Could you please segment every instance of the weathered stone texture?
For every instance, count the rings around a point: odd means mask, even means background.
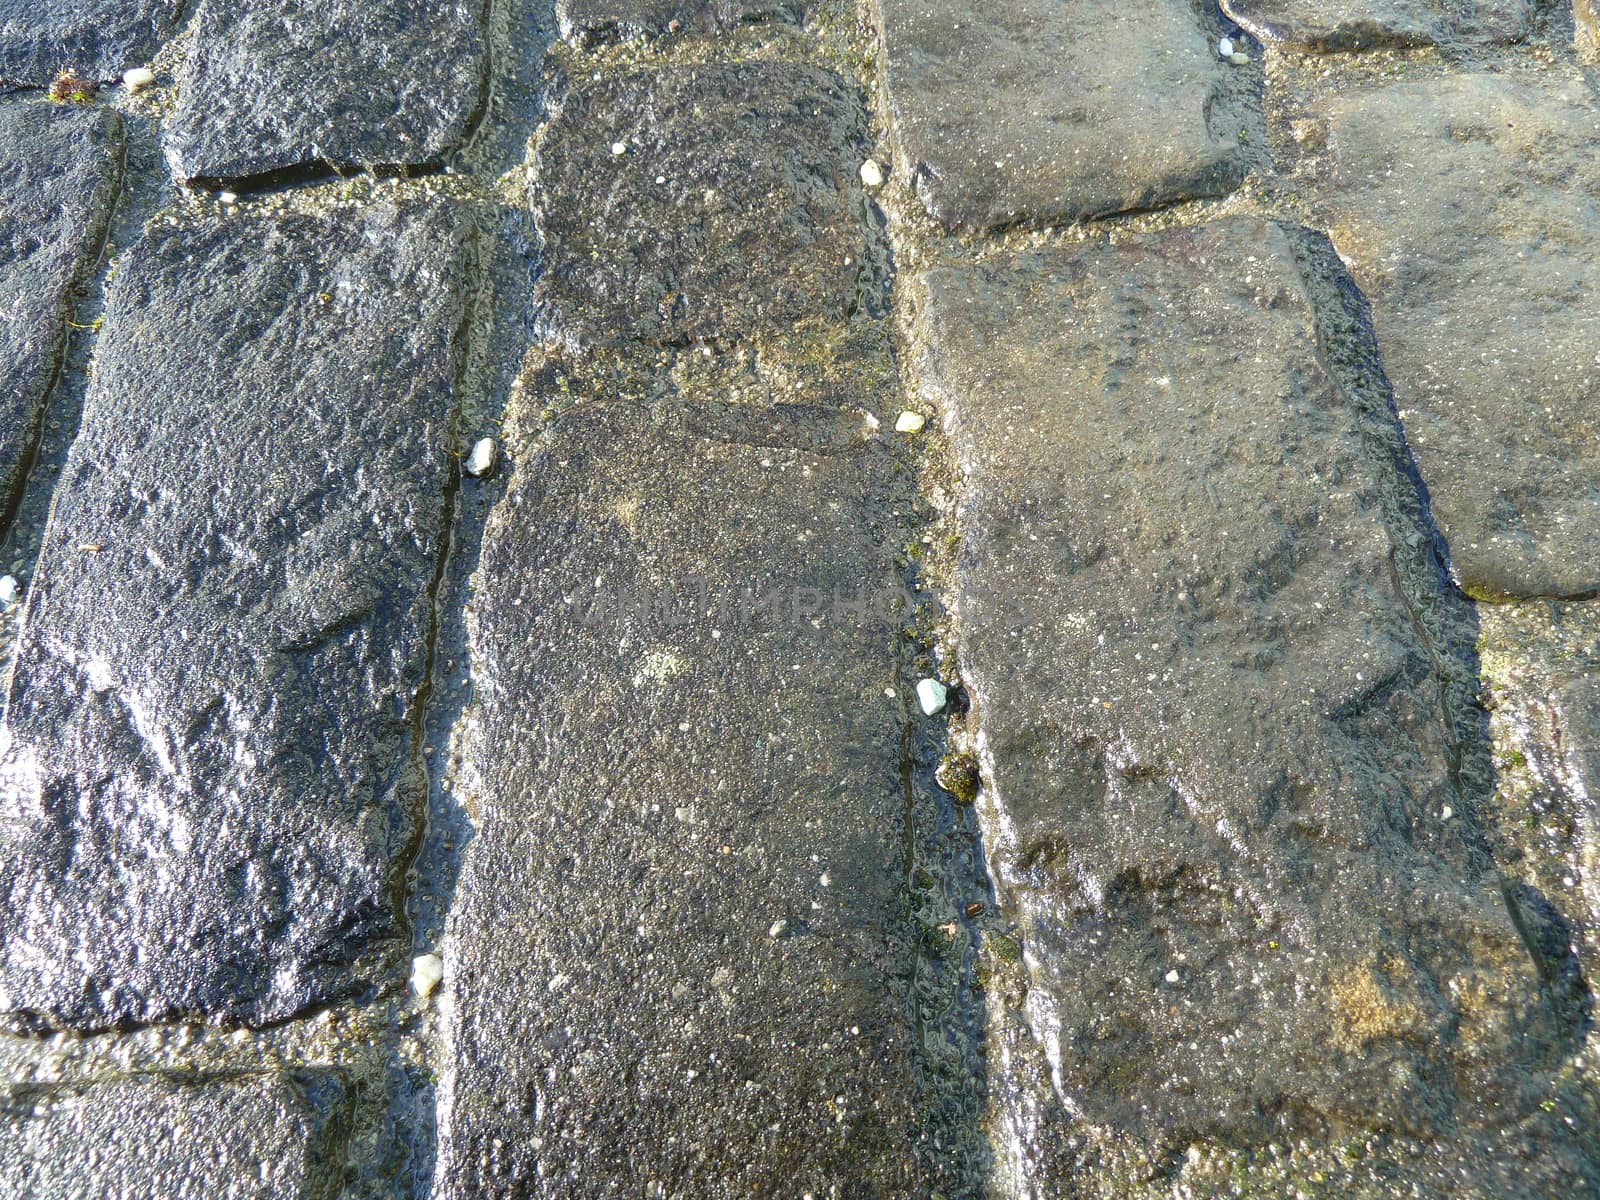
[[[1371,303],[1373,322],[1407,435],[1464,588],[1479,597],[1584,595],[1600,588],[1600,312],[1592,300],[1600,291],[1600,162],[1595,156],[1600,110],[1581,78],[1553,69],[1538,77],[1470,75],[1399,84],[1328,101],[1329,168],[1323,196],[1334,241]]]
[[[556,0],[556,14],[563,37],[582,43],[611,39],[661,35],[665,33],[721,31],[746,21],[796,20],[808,6],[806,0]]]
[[[991,863],[1025,930],[1029,1019],[1070,1111],[1137,1136],[1177,1143],[1196,1136],[1248,1144],[1341,1126],[1434,1135],[1453,1128],[1457,1096],[1527,1107],[1534,1069],[1557,1058],[1566,1030],[1550,1009],[1452,770],[1457,754],[1433,662],[1397,582],[1358,416],[1320,364],[1307,291],[1280,228],[1244,219],[1077,249],[999,255],[981,265],[938,268],[928,277],[927,384],[951,426],[965,483],[958,593],[965,677],[973,692],[990,787],[986,823]]]
[[[455,340],[462,313],[465,222],[442,204],[280,219],[226,218],[180,228],[158,225],[119,261],[80,431],[60,480],[9,686],[0,761],[0,1004],[14,1022],[89,1029],[187,1014],[254,1021],[277,1019],[368,982],[397,949],[396,874],[409,844],[420,766],[409,732],[432,620],[430,595],[454,476]]]
[[[1258,38],[1320,51],[1341,51],[1383,46],[1451,45],[1466,42],[1511,42],[1525,37],[1532,23],[1533,6],[1530,0],[1468,0],[1467,4],[1445,0],[1291,0],[1221,0],[1224,11]]]
[[[536,292],[545,331],[571,348],[636,340],[663,343],[739,338],[755,332],[785,330],[807,317],[841,319],[853,306],[864,253],[856,154],[864,119],[852,88],[832,72],[792,63],[745,63],[673,68],[583,84],[569,94],[544,134],[536,160],[536,219],[545,243],[547,267]]]
[[[1098,0],[877,0],[889,112],[903,162],[928,212],[948,228],[981,229],[1015,223],[1087,218],[1223,193],[1236,182],[1236,146],[1212,133],[1207,118],[1223,71],[1189,0],[1163,0],[1141,5]]]
[[[121,119],[111,112],[41,104],[0,107],[0,511],[7,507],[21,486],[20,466],[32,443],[47,392],[55,376],[65,339],[67,296],[100,243],[120,171],[122,131]]]
[[[0,0],[0,85],[43,86],[63,70],[96,81],[116,80],[126,68],[146,64],[172,32],[183,7],[183,0]]]
[[[180,79],[178,107],[166,129],[166,149],[176,175],[182,179],[236,180],[294,169],[433,165],[458,146],[480,108],[485,82],[484,0],[289,0],[203,0],[193,23],[189,50]]]
[[[188,1080],[175,1076],[149,1076],[80,1085],[15,1086],[0,1096],[0,1192],[33,1200],[331,1200],[340,1194],[349,1093],[339,1071],[314,1069],[268,1075]]]
[[[897,896],[904,878],[900,702],[884,695],[896,680],[895,620],[885,611],[834,606],[892,584],[861,414],[813,409],[806,429],[759,409],[703,402],[682,410],[604,403],[570,412],[519,465],[509,494],[491,518],[470,614],[477,708],[468,714],[467,794],[479,830],[469,846],[446,942],[449,1069],[442,1088],[440,1197],[668,1195],[701,1197],[927,1195],[913,1096],[911,1033],[894,986],[910,969]]]

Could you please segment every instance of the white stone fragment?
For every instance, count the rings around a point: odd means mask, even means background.
[[[7,574],[0,578],[0,603],[8,607],[15,604],[20,596],[20,583],[14,575]]]
[[[625,142],[619,141],[611,144],[611,152],[613,156],[623,156],[627,151],[627,146]]]
[[[494,466],[497,454],[496,443],[492,437],[483,437],[475,443],[465,465],[466,472],[476,478],[488,473]]]
[[[924,428],[925,419],[921,414],[907,410],[900,413],[895,424],[895,431],[904,434],[914,434],[919,432]]]
[[[780,919],[772,923],[769,928],[768,933],[769,938],[776,939],[782,937],[787,931],[789,922],[785,919]]]
[[[430,953],[414,957],[410,981],[411,990],[420,998],[426,999],[431,995],[443,978],[444,966],[440,956]]]
[[[1250,61],[1248,54],[1236,50],[1230,57],[1230,61],[1233,65],[1238,66],[1248,65]]]
[[[916,687],[916,693],[919,705],[925,715],[932,716],[943,710],[946,705],[948,690],[939,680],[929,678],[919,681]]]
[[[1224,36],[1219,39],[1217,46],[1218,58],[1225,60],[1229,60],[1235,51],[1235,45],[1231,37]]]
[[[152,69],[145,67],[134,67],[123,72],[122,79],[125,87],[131,92],[137,92],[153,84],[156,78]]]
[[[881,187],[884,182],[884,175],[881,167],[875,160],[869,159],[861,164],[859,172],[862,183],[867,189],[875,189]]]
[[[238,198],[237,194],[232,191],[226,190],[218,193],[218,201],[224,205],[233,205],[237,203]]]
[[[1165,978],[1168,983],[1177,983],[1180,979],[1180,974],[1175,968],[1166,973]]]

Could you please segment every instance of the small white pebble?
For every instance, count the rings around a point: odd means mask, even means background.
[[[1224,36],[1219,39],[1217,46],[1217,51],[1219,58],[1226,60],[1230,59],[1235,50],[1235,45],[1231,37]]]
[[[131,92],[137,92],[149,86],[155,82],[155,73],[148,67],[136,67],[123,71],[122,80],[126,88]]]
[[[925,715],[932,716],[943,710],[946,705],[948,690],[944,684],[938,680],[929,678],[919,681],[916,687],[916,693],[919,704]]]
[[[233,205],[237,203],[238,198],[237,194],[231,191],[222,191],[218,193],[217,200],[224,205]]]
[[[780,919],[772,923],[769,928],[768,933],[769,938],[776,939],[782,937],[787,931],[788,927],[788,923],[786,919]]]
[[[924,428],[925,419],[921,414],[907,410],[900,413],[895,424],[895,431],[904,434],[914,434],[919,432]]]
[[[1248,65],[1251,61],[1248,54],[1238,51],[1231,54],[1229,61],[1234,65],[1239,66]]]
[[[414,957],[410,983],[411,990],[419,997],[425,999],[429,997],[443,978],[444,968],[442,960],[438,955],[430,953]]]
[[[832,882],[830,873],[824,872],[820,877],[819,883],[824,887],[830,887]]]
[[[1453,814],[1453,807],[1446,805],[1441,809],[1441,819],[1448,820],[1452,818]]]
[[[476,442],[465,465],[466,472],[475,477],[483,476],[493,469],[496,458],[496,445],[493,438],[485,437]]]
[[[624,155],[627,151],[627,144],[618,140],[611,145],[611,152],[613,156],[619,156]]]
[[[1175,983],[1179,982],[1180,978],[1179,972],[1175,969],[1168,972],[1165,976],[1166,981],[1169,983]]]
[[[8,607],[16,603],[20,596],[20,583],[14,575],[7,574],[0,578],[0,603]]]
[[[875,189],[881,187],[884,182],[884,175],[881,167],[875,160],[869,159],[861,164],[859,171],[862,184],[869,189]]]

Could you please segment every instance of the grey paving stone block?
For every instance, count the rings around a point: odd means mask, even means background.
[[[745,21],[798,20],[809,6],[808,0],[556,0],[556,12],[562,36],[581,44],[620,38],[624,39],[680,32],[720,32]]]
[[[896,678],[895,622],[885,609],[848,607],[894,581],[880,540],[886,519],[859,413],[813,412],[821,437],[759,408],[709,403],[682,410],[599,403],[565,415],[517,466],[510,492],[491,517],[470,614],[477,705],[467,716],[464,795],[476,819],[446,939],[447,1073],[442,1085],[440,1197],[683,1195],[718,1200],[761,1195],[927,1195],[927,1181],[912,1088],[913,1048],[904,999],[891,991],[909,970],[910,946],[897,896],[905,875],[900,703],[884,694]]]
[[[1357,50],[1382,46],[1454,45],[1472,42],[1511,42],[1525,37],[1532,25],[1533,5],[1529,0],[1471,0],[1467,3],[1453,3],[1443,0],[1289,0],[1222,0],[1222,10],[1262,41],[1280,41],[1302,48],[1324,51]]]
[[[12,1023],[90,1030],[187,1014],[253,1022],[277,1019],[371,983],[398,950],[397,892],[423,779],[411,727],[432,624],[431,595],[454,477],[455,343],[463,309],[466,223],[444,203],[310,217],[224,218],[174,228],[159,224],[119,260],[80,431],[60,478],[9,684],[0,765],[0,1007]]]
[[[0,106],[0,318],[0,511],[8,507],[23,483],[20,467],[35,438],[45,399],[56,374],[66,335],[66,306],[70,291],[99,247],[120,176],[123,128],[119,116],[106,110],[34,103]]]
[[[857,168],[864,117],[853,89],[832,72],[800,64],[763,62],[670,68],[582,84],[569,93],[544,134],[536,158],[535,214],[545,245],[547,268],[536,289],[543,330],[569,348],[634,341],[682,343],[698,339],[737,339],[758,331],[784,330],[809,317],[837,320],[851,311],[865,249]]]
[[[424,166],[437,164],[463,140],[481,107],[486,79],[485,0],[248,0],[200,0],[179,85],[178,107],[165,129],[165,146],[175,174],[181,179],[231,180],[340,167]]]
[[[183,9],[183,0],[0,0],[0,86],[41,86],[49,84],[62,70],[97,82],[117,80],[126,68],[147,64],[165,40],[171,36]]]
[[[1489,1097],[1498,1121],[1535,1104],[1540,1071],[1560,1060],[1572,1032],[1549,1006],[1453,769],[1458,754],[1433,658],[1402,592],[1359,417],[1321,364],[1308,291],[1279,227],[1248,219],[936,269],[928,276],[925,383],[951,426],[965,483],[958,607],[991,804],[984,812],[989,860],[1024,929],[1028,1019],[1069,1112],[1168,1148],[1198,1137],[1240,1146],[1318,1134],[1330,1126],[1442,1136]],[[1552,1121],[1551,1161],[1580,1152]]]
[[[332,1200],[340,1193],[351,1095],[341,1072],[329,1069],[307,1069],[269,1074],[205,1078],[149,1075],[96,1083],[14,1086],[0,1095],[0,1191],[32,1200]]]
[[[1320,186],[1333,240],[1370,301],[1375,329],[1404,427],[1463,587],[1478,598],[1587,595],[1600,588],[1600,311],[1585,298],[1600,292],[1600,169],[1592,150],[1600,131],[1600,111],[1581,77],[1552,67],[1536,77],[1474,74],[1398,84],[1334,98],[1326,103],[1327,165]]]
[[[1224,71],[1189,0],[1130,5],[1116,0],[875,0],[883,39],[882,72],[894,134],[915,190],[934,218],[947,227],[976,230],[1011,224],[1088,218],[1224,193],[1238,181],[1237,144],[1212,132],[1207,119]]]

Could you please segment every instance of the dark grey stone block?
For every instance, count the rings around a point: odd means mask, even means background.
[[[1443,1137],[1460,1121],[1527,1112],[1573,1033],[1550,1006],[1454,767],[1460,753],[1433,656],[1396,576],[1381,470],[1366,454],[1360,416],[1321,363],[1309,293],[1278,227],[1241,220],[1075,248],[1006,254],[930,273],[924,378],[952,429],[965,480],[958,606],[987,779],[986,832],[991,864],[1025,931],[1026,1014],[1069,1112],[1163,1146],[1197,1138],[1247,1145],[1353,1127]],[[1580,1157],[1555,1123],[1548,1155]]]
[[[193,226],[156,226],[118,262],[80,432],[61,475],[8,689],[0,774],[0,1005],[13,1023],[91,1029],[190,1015],[254,1022],[274,1020],[370,984],[401,949],[397,894],[424,779],[412,727],[432,623],[432,594],[457,467],[452,436],[468,224],[443,203],[309,217],[215,219]]]
[[[352,1095],[341,1072],[329,1069],[309,1069],[268,1074],[197,1078],[155,1074],[79,1085],[22,1085],[0,1093],[0,1178],[8,1195],[51,1200],[331,1200],[340,1194]]]
[[[62,70],[96,82],[117,80],[125,69],[147,64],[172,33],[183,9],[183,0],[0,0],[0,85],[47,86]]]
[[[69,293],[98,249],[120,176],[123,131],[120,119],[113,111],[47,104],[20,104],[0,107],[0,315],[0,474],[0,510],[7,508],[22,486],[21,466],[34,441],[46,396],[56,375],[66,335],[66,309]]]
[[[896,680],[895,620],[886,608],[849,606],[895,584],[881,541],[886,515],[859,415],[816,410],[831,450],[757,406],[657,410],[612,402],[565,415],[517,465],[510,491],[491,517],[470,615],[477,704],[466,716],[465,797],[476,820],[445,943],[448,1068],[442,1087],[440,1197],[524,1196],[532,1186],[565,1196],[676,1194],[723,1200],[768,1194],[925,1196],[938,1147],[923,1143],[913,1099],[914,1044],[896,981],[907,978],[911,948],[897,897],[905,874],[900,703],[884,695]]]
[[[249,0],[200,0],[179,85],[178,106],[165,129],[165,148],[179,179],[230,180],[324,169],[437,165],[462,141],[481,107],[486,79],[485,0]]]
[[[536,159],[536,220],[545,240],[547,268],[536,290],[545,331],[570,348],[635,341],[678,343],[786,330],[805,319],[838,320],[850,312],[865,263],[856,152],[865,121],[853,89],[834,73],[794,63],[742,63],[672,68],[582,84],[569,93],[545,132]]]

